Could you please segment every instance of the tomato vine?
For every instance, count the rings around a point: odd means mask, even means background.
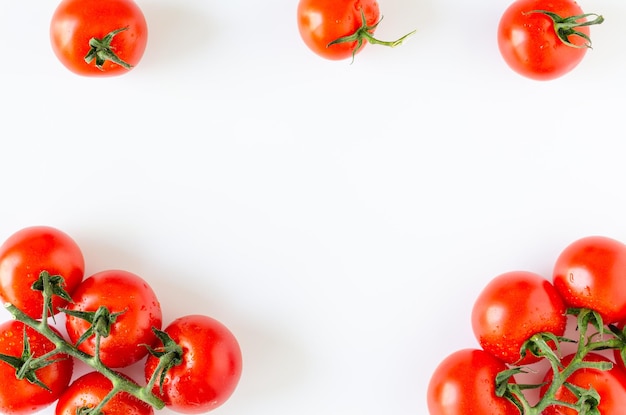
[[[49,307],[53,296],[58,295],[64,298],[71,298],[69,294],[62,289],[63,279],[60,275],[51,276],[47,271],[42,271],[39,278],[33,286],[37,290],[41,291],[45,304],[43,308],[41,320],[34,319],[12,304],[6,302],[5,307],[13,316],[17,320],[30,327],[47,338],[55,345],[55,349],[44,355],[35,357],[28,354],[28,340],[24,341],[24,351],[22,361],[18,364],[13,356],[0,355],[1,360],[14,366],[19,377],[32,381],[37,379],[36,374],[37,370],[48,364],[50,358],[61,355],[66,355],[81,361],[109,379],[113,385],[111,392],[95,407],[88,410],[85,414],[97,414],[114,395],[124,392],[129,394],[157,409],[161,409],[166,405],[161,399],[153,394],[150,388],[141,385],[115,371],[102,363],[99,354],[99,346],[101,338],[107,336],[110,329],[111,319],[115,317],[115,313],[111,313],[105,309],[100,309],[92,315],[84,317],[92,320],[92,328],[89,335],[94,334],[98,352],[93,355],[88,354],[78,349],[77,345],[69,343],[56,331],[48,324]]]

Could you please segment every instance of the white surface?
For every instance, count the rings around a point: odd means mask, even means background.
[[[124,268],[148,279],[162,299],[166,321],[187,313],[206,313],[224,322],[239,338],[244,354],[244,374],[235,395],[216,414],[426,415],[425,389],[433,368],[451,351],[475,345],[468,318],[476,294],[495,274],[522,268],[549,275],[553,260],[566,243],[589,234],[602,234],[626,241],[626,164],[624,160],[625,33],[618,22],[626,12],[624,1],[579,1],[585,11],[603,13],[607,22],[591,29],[595,47],[576,70],[560,80],[542,83],[527,80],[509,71],[498,54],[494,29],[508,1],[424,0],[379,0],[384,19],[376,35],[389,40],[416,28],[416,35],[396,50],[368,45],[353,63],[321,60],[302,45],[295,24],[296,1],[139,0],[149,24],[150,40],[143,60],[131,73],[112,79],[79,78],[56,62],[48,41],[48,23],[56,2],[4,0],[0,3],[0,36],[3,40],[2,75],[0,239],[27,225],[53,225],[72,235],[84,249],[88,274],[108,268]],[[9,317],[0,309],[0,321]]]

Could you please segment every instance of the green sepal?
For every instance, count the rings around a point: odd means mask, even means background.
[[[97,334],[103,337],[108,337],[112,326],[115,322],[118,316],[124,313],[126,310],[119,312],[111,313],[106,306],[101,306],[95,311],[87,311],[64,309],[59,310],[70,316],[82,319],[90,323],[90,327],[86,330],[76,342],[76,347],[93,335]]]
[[[534,10],[527,12],[527,14],[534,13],[544,14],[552,20],[554,29],[557,36],[565,45],[576,48],[591,48],[592,42],[588,35],[576,29],[578,28],[597,24],[601,24],[604,20],[603,16],[592,13],[578,15],[566,17],[565,18],[553,12],[545,10]],[[576,36],[582,38],[586,43],[579,45],[572,43],[569,39],[570,36]],[[594,17],[594,20],[585,20],[589,17]],[[582,22],[578,21],[582,19],[586,19]]]
[[[557,353],[560,354],[560,345],[561,337],[549,332],[542,332],[534,335],[522,344],[520,351],[521,361],[529,353],[536,357],[546,357],[552,361],[560,363],[560,359]],[[549,343],[554,344],[556,351],[551,347]]]
[[[90,64],[95,58],[95,64],[98,69],[103,70],[103,66],[106,61],[110,61],[127,69],[131,69],[132,65],[124,61],[115,54],[111,48],[111,43],[116,34],[129,29],[128,26],[110,32],[101,39],[94,37],[89,40],[90,49],[84,59],[87,64]]]
[[[356,46],[352,49],[352,61],[354,61],[355,55],[363,46],[365,41],[366,41],[372,44],[376,44],[391,47],[395,47],[403,43],[404,40],[412,35],[416,32],[415,30],[394,41],[382,41],[375,38],[372,34],[382,20],[382,18],[372,25],[368,25],[366,21],[365,13],[362,6],[360,10],[361,20],[361,26],[353,33],[334,40],[328,43],[326,47],[341,43],[347,43],[356,42]]]
[[[182,364],[183,360],[183,348],[175,342],[167,333],[152,326],[152,330],[155,335],[161,342],[164,345],[156,350],[148,345],[143,345],[148,349],[149,354],[159,359],[159,363],[149,383],[153,383],[156,379],[158,375],[159,383],[159,389],[162,394],[163,390],[163,385],[168,371],[173,367]]]
[[[576,403],[577,410],[579,415],[601,415],[598,407],[600,403],[601,398],[598,392],[592,387],[586,389],[565,381],[564,386],[572,392],[578,399]]]
[[[64,278],[60,275],[52,275],[47,271],[45,270],[40,272],[38,279],[32,284],[31,289],[33,290],[42,292],[45,300],[45,306],[51,316],[54,316],[55,312],[53,308],[52,300],[54,296],[60,297],[67,302],[74,303],[70,295],[65,289]]]
[[[41,368],[54,363],[56,361],[47,361],[43,364],[38,365],[35,367],[30,364],[34,357],[32,353],[29,340],[25,330],[24,329],[23,340],[23,348],[21,357],[17,357],[3,354],[0,354],[0,360],[8,364],[15,369],[16,374],[16,378],[21,380],[24,379],[31,383],[36,385],[48,391],[51,391],[49,387],[39,380],[37,376],[36,371]]]

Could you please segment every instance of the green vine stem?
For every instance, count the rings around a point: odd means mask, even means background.
[[[526,389],[537,389],[547,386],[543,384],[529,385],[520,385],[508,381],[514,376],[520,373],[527,373],[524,367],[514,367],[500,373],[496,378],[496,394],[508,399],[516,405],[520,411],[521,415],[541,415],[544,410],[550,406],[556,405],[571,408],[581,414],[591,414],[596,408],[600,399],[599,395],[592,389],[579,388],[566,382],[575,371],[584,369],[610,370],[614,364],[610,362],[586,361],[585,357],[591,352],[603,350],[624,350],[626,346],[626,332],[622,332],[614,326],[605,327],[599,314],[591,310],[585,309],[569,309],[568,313],[577,316],[577,326],[579,335],[576,341],[562,337],[558,337],[550,333],[538,333],[531,337],[522,348],[522,355],[529,351],[536,356],[544,358],[549,362],[552,373],[552,378],[550,383],[534,406],[530,404],[523,392]],[[576,352],[567,365],[563,366],[560,356],[559,342],[577,343]],[[567,387],[580,398],[577,403],[573,404],[556,399],[557,392],[563,387]],[[590,335],[588,331],[590,326],[595,328],[596,332]],[[549,343],[555,344],[554,348],[550,347]]]
[[[42,320],[37,320],[29,316],[11,303],[5,303],[5,307],[13,316],[17,320],[30,327],[44,336],[55,345],[55,349],[41,356],[29,358],[19,370],[25,378],[29,374],[36,380],[36,370],[51,363],[49,359],[55,356],[69,356],[83,362],[109,379],[113,386],[111,391],[96,407],[87,409],[86,414],[98,414],[104,405],[117,393],[125,392],[157,409],[161,409],[166,405],[163,401],[152,393],[153,379],[144,387],[103,364],[98,353],[93,356],[80,350],[74,345],[66,341],[63,337],[50,327],[48,320],[52,295],[56,295],[63,281],[60,276],[51,276],[44,270],[40,275],[39,279],[32,288],[42,292],[44,299],[44,305],[42,313]],[[99,330],[95,330],[96,342],[99,343],[102,334]],[[25,338],[25,353],[29,347],[27,338]],[[11,357],[2,356],[6,359]]]
[[[361,25],[354,33],[334,40],[326,46],[329,47],[335,44],[357,42],[356,46],[352,52],[353,61],[356,54],[363,46],[365,41],[366,41],[372,44],[376,44],[391,47],[396,47],[403,43],[405,39],[417,32],[415,30],[394,41],[383,41],[375,38],[372,34],[382,19],[372,25],[367,24],[364,10],[361,7],[360,11],[361,17]]]

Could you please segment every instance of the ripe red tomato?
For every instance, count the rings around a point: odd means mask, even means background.
[[[571,307],[592,309],[598,312],[606,324],[626,320],[626,245],[610,238],[598,236],[592,236],[579,239],[565,248],[558,257],[554,267],[553,276],[553,283],[566,303]]]
[[[513,271],[498,276],[488,283],[476,299],[472,312],[472,326],[474,333],[482,348],[486,351],[508,363],[529,364],[539,359],[529,353],[520,361],[520,348],[532,335],[542,332],[549,332],[559,336],[563,335],[567,324],[566,309],[563,301],[556,290],[548,280],[534,273],[522,271]]]
[[[519,415],[519,411],[515,405],[507,399],[496,396],[495,391],[495,381],[496,375],[507,368],[505,363],[482,350],[464,349],[453,353],[444,359],[435,370],[430,380],[427,391],[427,402],[430,415]]]
[[[583,15],[583,11],[574,0],[515,0],[504,12],[499,23],[497,35],[499,49],[504,60],[513,70],[522,75],[535,80],[550,80],[562,76],[578,65],[586,54],[588,40],[580,36],[570,35],[565,37],[576,47],[569,46],[561,40],[554,28],[554,22],[548,15],[532,11],[543,10],[555,13],[562,18],[566,18]],[[589,38],[590,31],[588,26],[579,26],[574,29]],[[578,17],[577,22],[583,22],[587,19]]]
[[[609,370],[603,370],[588,368],[576,370],[568,379],[568,382],[582,388],[586,389],[593,388],[600,396],[600,402],[597,408],[599,414],[618,414],[622,412],[626,406],[626,373],[620,368],[616,366]],[[576,410],[562,406],[550,406],[541,413],[545,415],[578,415]],[[578,398],[566,387],[561,387],[556,393],[555,398],[560,401],[573,404],[577,402]],[[584,361],[601,362],[605,361],[609,362],[610,360],[598,354],[590,353],[584,357]],[[567,365],[572,359],[574,355],[569,355],[562,358],[562,364]],[[550,382],[552,378],[552,374],[550,371],[546,376],[545,381]],[[543,387],[543,393],[547,389],[548,385]]]
[[[88,76],[107,76],[123,74],[140,62],[146,48],[148,31],[145,18],[141,10],[133,0],[62,0],[52,17],[50,31],[52,49],[63,65],[76,74]]]
[[[102,400],[113,388],[112,382],[99,372],[89,372],[74,381],[59,399],[56,406],[55,415],[76,415],[78,410],[82,408],[92,408],[98,405]],[[155,412],[151,406],[126,393],[117,393],[103,408],[102,413],[108,415],[151,415]]]
[[[2,301],[11,303],[30,316],[37,319],[42,317],[43,301],[42,293],[31,289],[34,282],[38,279],[41,272],[45,270],[52,275],[61,275],[64,279],[65,289],[70,295],[83,279],[85,266],[83,255],[78,245],[70,236],[55,228],[42,226],[35,226],[22,229],[10,236],[0,247],[0,297]],[[56,314],[58,307],[66,306],[66,301],[56,295],[53,299],[53,308]]]
[[[146,344],[151,346],[157,339],[152,331],[152,327],[161,328],[162,320],[162,314],[160,304],[154,291],[142,278],[135,274],[120,270],[110,270],[97,273],[85,279],[76,290],[73,296],[74,302],[67,307],[69,311],[96,311],[99,306],[106,306],[111,313],[121,313],[111,327],[110,335],[101,339],[100,356],[103,363],[111,368],[125,367],[138,361],[147,354]],[[75,343],[90,328],[90,323],[80,318],[68,315],[66,319],[66,329],[71,341]],[[95,351],[95,335],[91,337],[79,345],[79,349],[93,355]]]
[[[161,398],[169,408],[177,412],[193,414],[207,412],[223,404],[233,393],[241,376],[242,366],[242,357],[239,345],[235,337],[229,329],[215,319],[201,315],[189,315],[174,320],[164,331],[183,349],[182,364],[173,367],[168,371],[163,384],[163,393],[159,391],[160,381],[156,382],[153,393]],[[150,354],[145,365],[146,382],[151,379],[158,365],[158,359]]]
[[[0,413],[14,415],[24,415],[38,411],[52,404],[63,392],[69,384],[73,373],[73,360],[67,356],[57,355],[51,359],[61,359],[36,371],[37,378],[50,389],[49,391],[25,379],[19,380],[16,376],[15,368],[4,362],[0,362],[0,378],[2,382],[0,389]],[[24,345],[23,338],[25,329],[32,355],[36,358],[55,349],[55,345],[42,335],[18,321],[12,320],[0,324],[0,354],[21,358]]]
[[[367,27],[371,27],[378,23],[380,16],[379,6],[376,0],[300,0],[298,5],[297,14],[298,28],[303,41],[313,52],[325,58],[333,60],[345,59],[353,56],[353,52],[358,53],[367,42],[364,42],[359,49],[357,41],[346,42],[329,45],[333,41],[346,36],[354,34],[363,24],[361,16],[361,9],[364,13]]]

